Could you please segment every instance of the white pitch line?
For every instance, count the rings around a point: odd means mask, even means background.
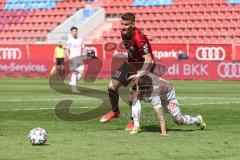
[[[102,100],[107,99],[109,98],[97,98],[83,97],[73,98],[69,97],[68,99],[64,98],[52,98],[36,99],[30,99],[32,97],[29,97],[29,99],[4,99],[0,99],[0,102],[35,102],[48,101],[52,101],[69,100],[95,100],[95,99],[99,100],[104,99]],[[231,98],[221,97],[215,97],[211,98],[207,97],[177,97],[177,99],[186,100],[240,100],[240,98],[234,98],[236,97]]]
[[[0,109],[0,112],[13,111],[13,112],[16,111],[32,111],[47,110],[55,110],[55,108],[24,108],[20,109]],[[92,107],[71,107],[71,109],[76,109],[74,108],[81,109],[79,108],[83,109],[87,109]]]
[[[32,111],[47,110],[55,110],[55,108],[23,108],[21,109],[0,109],[0,112],[9,112],[24,111]],[[240,102],[211,102],[209,103],[201,103],[185,104],[180,104],[180,106],[194,106],[209,105],[213,105],[228,104],[240,104]],[[90,107],[71,107],[71,109],[82,109],[95,108],[92,106],[88,106]]]
[[[78,97],[80,98],[74,98],[64,99],[58,98],[60,99],[56,98],[50,99],[52,98],[46,99],[7,99],[9,100],[5,99],[0,99],[0,102],[33,102],[48,101],[53,101],[68,100],[83,100],[96,99],[94,98],[84,98]]]
[[[180,104],[180,106],[182,105],[185,106],[183,105],[188,106],[195,106],[208,105],[214,105],[227,104],[240,104],[240,102],[210,102],[208,103],[200,103],[186,104]]]
[[[199,100],[197,99],[202,100],[200,99],[207,100],[222,100],[224,99],[227,100],[225,99],[230,100],[240,100],[240,96],[239,98],[235,97],[228,97],[230,98],[222,97],[211,97],[213,98],[209,97],[177,97],[177,99],[184,99],[188,100],[186,99]]]

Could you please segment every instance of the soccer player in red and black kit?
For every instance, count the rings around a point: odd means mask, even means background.
[[[113,117],[117,118],[120,116],[120,112],[118,104],[119,99],[118,90],[121,86],[125,87],[132,81],[128,78],[133,74],[137,73],[142,75],[148,72],[153,72],[155,65],[151,47],[149,42],[147,36],[143,33],[137,28],[135,26],[135,18],[134,14],[130,13],[126,13],[121,16],[121,32],[123,43],[127,51],[128,55],[128,61],[123,64],[113,75],[108,87],[109,96],[112,108],[112,111],[103,116],[99,121],[103,123],[110,121]],[[134,126],[132,119],[127,125],[126,130],[131,130]]]

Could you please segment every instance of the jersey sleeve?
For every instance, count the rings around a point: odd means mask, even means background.
[[[142,33],[138,33],[135,38],[135,44],[138,51],[142,56],[148,54],[150,52],[149,48],[150,48],[148,40],[146,36]]]
[[[57,54],[57,47],[55,47],[54,52],[54,58],[56,58]]]

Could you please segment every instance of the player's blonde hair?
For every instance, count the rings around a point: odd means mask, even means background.
[[[153,86],[153,82],[151,77],[147,75],[143,75],[139,77],[136,81],[137,90],[142,91],[151,91]]]

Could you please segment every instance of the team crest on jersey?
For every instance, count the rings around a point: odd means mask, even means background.
[[[132,52],[128,51],[128,56],[129,58],[133,58],[133,56]]]
[[[142,50],[146,53],[149,53],[148,45],[146,43],[143,47],[144,50]]]
[[[134,45],[133,47],[132,45],[129,49],[129,50],[134,51],[135,49]]]

